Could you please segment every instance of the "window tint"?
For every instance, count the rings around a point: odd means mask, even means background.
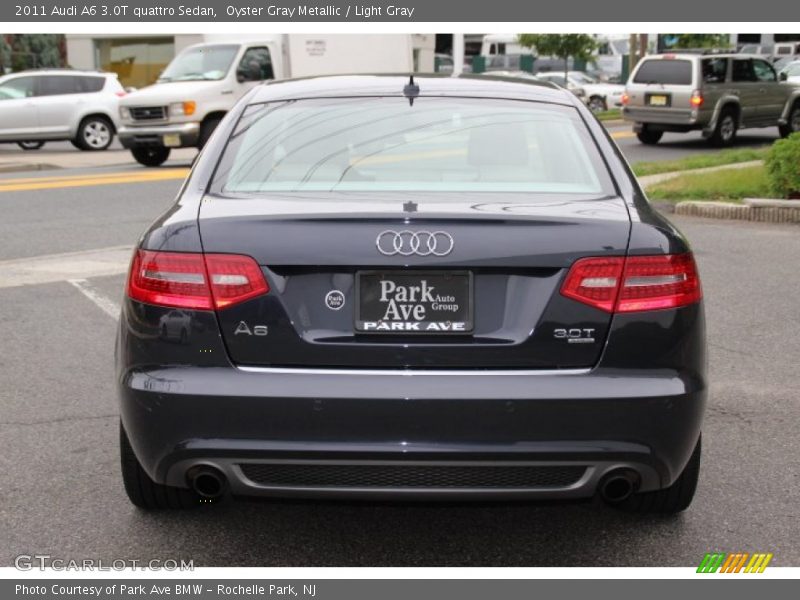
[[[756,79],[763,82],[776,82],[777,78],[776,74],[772,67],[766,62],[762,60],[753,60],[752,63]]]
[[[18,99],[34,96],[34,77],[18,77],[0,84],[0,100],[9,99]]]
[[[733,62],[732,77],[732,81],[737,82],[748,82],[755,81],[755,74],[754,74],[751,60],[735,59]]]
[[[704,59],[701,64],[702,64],[703,81],[706,83],[722,83],[726,80],[728,64],[728,59],[722,58],[715,58],[713,59]]]
[[[241,118],[221,158],[213,188],[220,193],[335,191],[527,192],[589,194],[598,195],[614,192],[600,155],[576,109],[531,102],[420,97],[411,105],[406,98],[381,98],[300,100],[250,106]]]
[[[96,76],[78,76],[80,77],[75,77],[77,89],[79,93],[92,93],[101,91],[105,84],[105,78]]]
[[[680,85],[691,85],[692,81],[692,63],[687,60],[659,59],[644,60],[634,78],[634,83],[650,83]]]
[[[242,81],[260,81],[274,78],[273,69],[269,50],[265,47],[257,47],[255,48],[249,48],[244,54],[237,69],[237,73]]]

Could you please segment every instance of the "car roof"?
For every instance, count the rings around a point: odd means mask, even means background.
[[[459,96],[529,100],[571,105],[575,104],[572,94],[549,82],[509,77],[488,77],[472,74],[449,75],[439,74],[413,74],[413,81],[419,88],[419,96]],[[406,85],[410,83],[410,74],[349,75],[327,76],[269,82],[259,88],[249,100],[253,104],[284,99],[368,96],[403,96]]]
[[[16,76],[20,75],[31,76],[72,75],[106,77],[117,77],[117,74],[113,72],[90,70],[80,70],[68,68],[46,68],[44,69],[28,69],[11,73],[5,75],[5,77],[12,75]]]
[[[691,53],[668,52],[661,54],[648,55],[643,58],[646,60],[654,59],[659,60],[683,60],[723,58],[734,58],[743,59],[752,58],[765,59],[762,55],[756,54],[731,52],[727,53],[709,53],[705,54],[697,53]]]

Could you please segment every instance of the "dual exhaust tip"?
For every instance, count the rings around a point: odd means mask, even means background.
[[[190,488],[202,498],[208,500],[218,499],[223,496],[227,489],[228,482],[224,474],[216,468],[206,465],[193,467],[187,471],[187,480]]]
[[[604,501],[610,504],[617,504],[623,502],[639,489],[641,482],[641,477],[635,470],[628,468],[619,468],[611,471],[602,477],[598,485],[598,490],[600,495]]]

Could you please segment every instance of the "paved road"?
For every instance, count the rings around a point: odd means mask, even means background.
[[[101,153],[78,152],[69,142],[49,143],[40,151],[23,151],[13,144],[0,144],[0,166],[5,162],[36,162],[73,167],[90,166],[94,164],[110,165],[115,164],[123,164],[138,168],[129,155],[115,140],[109,151]],[[661,142],[655,146],[646,146],[640,143],[631,130],[630,126],[616,126],[608,128],[630,162],[668,160],[717,151],[704,140],[699,132],[692,132],[684,134],[670,133],[665,134]],[[756,147],[770,144],[779,138],[776,127],[771,128],[744,130],[740,132],[735,147]],[[194,156],[195,151],[191,149],[181,149],[173,152],[173,157],[166,165],[184,164]]]
[[[117,409],[113,391],[112,350],[116,322],[112,315],[122,293],[123,275],[93,277],[75,285],[62,281],[0,288],[0,449],[0,565],[10,565],[17,554],[47,553],[60,558],[194,559],[197,565],[225,566],[558,565],[606,566],[693,565],[709,550],[775,552],[774,565],[800,565],[797,457],[800,453],[800,384],[796,375],[800,344],[797,267],[800,262],[800,229],[795,227],[675,219],[693,241],[704,280],[710,337],[711,399],[706,424],[701,482],[694,506],[676,518],[628,516],[594,503],[563,505],[519,504],[505,505],[243,502],[184,513],[145,514],[127,504],[118,472]],[[40,190],[0,191],[0,275],[14,259],[60,253],[131,243],[154,216],[169,206],[180,182],[168,180]],[[74,268],[84,268],[86,262],[76,258]]]

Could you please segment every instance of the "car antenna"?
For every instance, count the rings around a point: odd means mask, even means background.
[[[416,97],[418,97],[420,93],[419,85],[415,83],[413,74],[414,73],[410,74],[409,82],[404,86],[403,91],[404,96],[408,98],[410,106],[413,106],[413,103]]]

